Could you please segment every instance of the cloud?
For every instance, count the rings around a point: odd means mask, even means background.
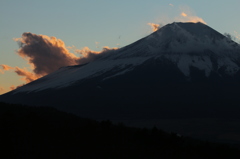
[[[0,67],[0,73],[4,74],[4,72],[9,70],[14,69],[13,67],[3,64],[0,65],[2,68],[2,70]]]
[[[187,14],[183,12],[182,11],[181,16],[186,17],[187,17]]]
[[[31,72],[29,72],[26,68],[22,69],[18,67],[15,67],[15,72],[18,74],[16,75],[23,76],[22,80],[26,81],[28,83],[37,79],[40,77],[41,77],[41,75],[35,74]]]
[[[77,62],[78,58],[73,54],[68,51],[63,41],[55,37],[51,37],[44,35],[38,35],[28,32],[22,34],[22,38],[15,39],[19,44],[20,48],[17,52],[20,56],[28,60],[28,63],[32,65],[34,69],[33,70],[34,73],[42,76],[50,73],[54,71],[63,66],[75,65],[79,64]]]
[[[61,67],[67,66],[84,64],[92,61],[101,56],[110,53],[119,48],[114,48],[104,47],[100,52],[90,50],[87,46],[80,50],[74,46],[66,47],[63,41],[55,37],[51,37],[44,35],[39,35],[28,32],[23,33],[21,38],[14,38],[14,40],[18,42],[20,48],[17,50],[17,54],[26,60],[30,66],[30,70],[26,68],[13,67],[6,65],[1,64],[2,70],[0,67],[0,73],[4,73],[5,71],[12,70],[18,75],[23,78],[20,79],[28,83],[41,77],[57,70]],[[79,54],[79,57],[78,57],[67,49],[73,50],[74,52]],[[14,86],[12,85],[10,89],[15,89],[20,86]],[[100,43],[96,43],[96,45],[98,44]]]
[[[153,32],[157,31],[159,29],[160,25],[158,24],[152,23],[148,23],[148,25],[150,25],[152,29]]]
[[[3,64],[0,65],[3,69],[3,70],[7,70],[14,69],[13,67]]]
[[[78,57],[74,54],[69,52],[69,51],[62,40],[58,39],[55,37],[51,37],[44,35],[39,35],[28,32],[22,34],[22,38],[15,38],[15,39],[19,44],[20,48],[17,52],[19,55],[27,60],[29,64],[33,66],[33,71],[37,76],[37,77],[46,75],[50,73],[55,71],[61,67],[66,66],[77,65],[92,61],[96,56],[97,58],[98,54],[105,53],[111,50],[109,47],[108,49],[104,48],[102,52],[97,52],[93,51],[88,48],[83,48],[83,50],[79,50],[74,46],[68,47],[78,53],[81,53],[82,57]],[[28,75],[30,74],[25,74]]]
[[[240,33],[239,33],[236,31],[234,31],[234,32],[236,39],[240,40]]]
[[[207,24],[203,19],[197,16],[196,15],[193,10],[192,10],[187,6],[183,6],[185,7],[180,7],[181,12],[180,15],[175,18],[175,21],[184,22],[191,22],[195,23],[200,22],[206,24]]]
[[[17,86],[16,88],[13,84],[11,87],[10,85],[10,90],[13,90],[17,88]]]
[[[191,22],[195,23],[200,22],[206,24],[207,24],[203,19],[195,14],[194,10],[193,10],[188,6],[183,6],[175,7],[176,6],[169,4],[169,6],[173,6],[174,6],[174,7],[171,7],[171,9],[168,9],[168,11],[159,15],[157,15],[157,17],[154,23],[148,23],[152,28],[152,30],[153,32],[159,29],[159,27],[162,26],[166,25],[170,23],[177,22]],[[161,26],[157,26],[157,25],[161,24],[159,25]]]
[[[32,81],[40,77],[40,75],[35,74],[28,71],[26,68],[22,69],[18,67],[13,67],[3,64],[0,65],[2,68],[1,70],[0,68],[1,73],[4,73],[5,71],[14,70],[14,72],[18,74],[20,76],[24,76],[23,80],[27,82],[27,83]]]
[[[99,44],[101,44],[99,42],[95,42],[96,48],[99,48]]]
[[[0,93],[4,92],[6,90],[2,87],[0,87]]]
[[[11,90],[14,90],[23,86],[24,85],[26,84],[22,84],[17,86],[12,85],[8,88]]]
[[[80,50],[76,50],[74,51],[82,55],[82,56],[83,57],[79,58],[78,63],[81,64],[87,63],[92,61],[106,54],[112,53],[113,52],[119,48],[111,48],[107,46],[103,47],[102,51],[97,52],[97,51],[90,50],[88,47],[84,47],[84,48]]]
[[[197,16],[193,16],[185,14],[182,15],[181,13],[181,17],[177,17],[176,20],[176,21],[183,22],[189,22],[196,23],[200,22],[204,24],[207,24],[203,19]]]
[[[14,72],[18,74],[20,76],[24,76],[23,80],[27,82],[27,83],[32,81],[40,77],[40,75],[35,74],[28,71],[26,68],[22,69],[18,67],[12,67],[7,65],[1,64],[0,67],[1,65],[2,69],[0,69],[1,73],[4,73],[5,71],[14,70]]]

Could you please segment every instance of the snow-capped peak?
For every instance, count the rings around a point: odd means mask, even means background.
[[[135,42],[134,43],[114,51],[108,54],[105,54],[96,60],[85,65],[77,67],[66,67],[59,70],[16,90],[15,92],[28,91],[37,91],[50,88],[58,88],[67,86],[78,81],[99,76],[105,74],[104,78],[103,80],[122,75],[127,72],[134,70],[135,67],[140,65],[150,59],[157,59],[163,57],[175,63],[185,76],[190,77],[190,67],[194,67],[204,71],[206,76],[210,75],[212,71],[218,72],[218,69],[225,67],[225,72],[230,75],[234,74],[239,70],[240,60],[240,46],[206,25],[201,23],[173,23],[162,27],[157,31],[146,37]]]
[[[226,54],[227,49],[228,50],[239,49],[239,45],[236,45],[236,43],[230,40],[221,34],[204,24],[200,23],[172,23],[174,24],[169,24],[163,27],[156,32],[157,33],[152,34],[148,37],[149,43],[152,47],[156,45],[161,48],[162,51],[191,53],[202,52],[206,50],[210,50],[217,53],[220,56]]]

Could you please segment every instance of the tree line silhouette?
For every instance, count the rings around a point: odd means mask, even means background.
[[[18,105],[13,105],[4,103],[0,103],[0,130],[1,158],[110,158],[154,158],[196,158],[194,159],[203,158],[238,158],[239,152],[240,152],[238,148],[231,145],[216,143],[212,143],[178,135],[174,133],[167,133],[155,127],[151,129],[141,128],[135,128],[127,127],[121,123],[114,125],[108,120],[99,122],[94,120],[81,118],[77,116],[56,110],[56,109],[48,107],[33,107]]]

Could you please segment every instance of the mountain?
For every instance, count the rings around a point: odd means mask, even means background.
[[[227,135],[227,126],[221,126],[223,120],[226,123],[231,122],[234,129],[238,132],[234,140],[240,139],[240,131],[238,127],[240,110],[239,103],[240,77],[240,45],[219,33],[205,24],[199,23],[173,23],[164,26],[157,31],[125,47],[100,55],[96,60],[82,65],[63,67],[52,73],[6,94],[0,96],[0,101],[10,103],[15,103],[36,106],[51,106],[63,111],[73,113],[80,116],[100,120],[109,119],[113,121],[119,121],[136,126],[151,126],[156,125],[170,131],[176,131],[184,134],[191,133],[198,137],[208,133],[207,137],[212,138],[211,132],[224,132],[224,134],[215,135],[215,139],[233,139]],[[210,124],[212,127],[206,130],[205,124]]]

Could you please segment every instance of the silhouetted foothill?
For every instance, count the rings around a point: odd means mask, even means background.
[[[133,128],[127,127],[122,124],[114,125],[109,120],[98,122],[93,120],[80,118],[76,116],[58,111],[52,108],[40,107],[30,107],[18,105],[12,105],[0,103],[1,112],[0,115],[0,130],[1,128],[0,143],[2,148],[1,155],[2,158],[210,158],[214,157],[221,158],[237,158],[239,153],[239,149],[229,145],[213,143],[194,139],[178,135],[174,133],[167,133],[155,127],[151,129]]]

